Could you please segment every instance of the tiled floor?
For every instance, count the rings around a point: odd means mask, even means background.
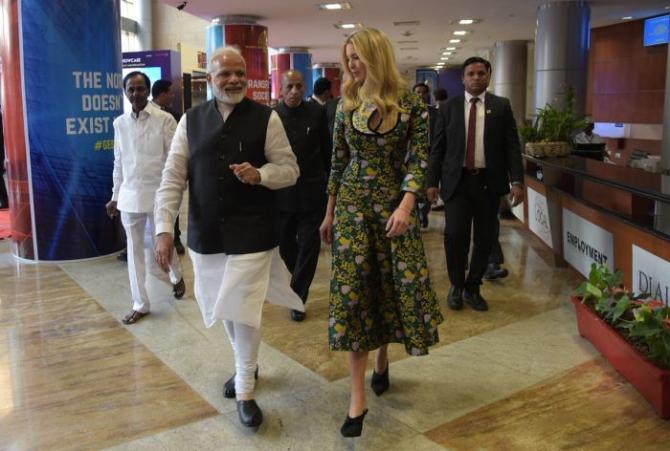
[[[348,390],[346,355],[328,351],[326,331],[328,294],[329,254],[323,251],[308,305],[308,319],[301,324],[290,321],[287,310],[266,305],[257,396],[266,420],[256,433],[239,426],[234,402],[221,397],[221,384],[233,373],[232,353],[221,325],[206,330],[192,294],[193,273],[188,257],[182,257],[188,290],[185,300],[173,300],[170,287],[151,278],[152,315],[130,328],[117,321],[130,309],[126,266],[112,257],[90,262],[40,266],[19,264],[9,254],[9,243],[0,241],[0,449],[98,449],[112,446],[116,450],[303,450],[378,449],[437,450],[668,449],[670,424],[657,418],[650,405],[605,362],[577,332],[569,294],[580,278],[573,270],[553,267],[549,252],[516,222],[504,221],[501,241],[511,274],[507,280],[485,284],[483,292],[492,306],[488,313],[446,310],[444,303],[449,286],[442,247],[442,217],[434,212],[424,238],[433,281],[447,319],[440,329],[441,341],[427,357],[409,358],[400,346],[391,346],[391,390],[378,399],[369,391],[369,412],[361,439],[342,439],[338,429],[347,412]]]

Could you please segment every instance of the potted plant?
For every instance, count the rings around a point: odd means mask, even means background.
[[[619,271],[612,273],[606,266],[593,264],[588,279],[578,287],[572,300],[576,310],[579,333],[593,344],[619,373],[623,376],[650,402],[661,417],[666,419],[670,418],[670,308],[658,300],[641,296],[636,297],[623,288],[621,283],[622,275]]]
[[[574,145],[574,135],[585,128],[588,121],[584,118],[578,116],[574,108],[574,91],[570,88],[566,88],[563,104],[557,107],[549,103],[543,108],[539,108],[534,120],[531,124],[524,124],[519,127],[519,132],[525,143],[525,153],[537,157],[552,157],[569,155]]]

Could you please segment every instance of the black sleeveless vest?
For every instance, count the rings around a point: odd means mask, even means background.
[[[224,124],[214,99],[187,111],[187,133],[190,150],[189,169],[189,206],[188,245],[193,251],[203,254],[225,253],[230,254],[241,254],[265,251],[277,247],[279,240],[279,218],[275,200],[275,192],[260,185],[253,186],[241,183],[234,175],[228,165],[248,162],[258,169],[265,164],[265,144],[268,123],[272,109],[246,98],[236,106]]]

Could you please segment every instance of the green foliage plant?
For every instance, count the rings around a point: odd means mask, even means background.
[[[592,264],[588,279],[575,290],[574,294],[580,297],[583,303],[591,307],[597,314],[657,365],[663,368],[670,369],[670,308],[660,300],[649,297],[644,293],[636,297],[624,288],[621,282],[623,277],[620,271],[611,272],[607,266]]]

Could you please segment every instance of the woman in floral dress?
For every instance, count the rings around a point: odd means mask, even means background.
[[[428,149],[428,114],[426,105],[410,92],[396,67],[392,46],[387,36],[376,29],[368,28],[354,33],[345,42],[342,52],[345,77],[342,97],[336,113],[332,165],[328,188],[329,197],[327,211],[321,229],[322,240],[332,246],[332,267],[329,318],[329,341],[332,350],[350,351],[351,394],[349,412],[341,431],[344,436],[360,436],[366,409],[364,379],[369,351],[377,349],[371,386],[377,395],[381,395],[389,386],[387,347],[389,343],[402,343],[409,355],[424,355],[438,340],[437,326],[443,319],[429,277],[415,206],[417,196],[423,196]]]

